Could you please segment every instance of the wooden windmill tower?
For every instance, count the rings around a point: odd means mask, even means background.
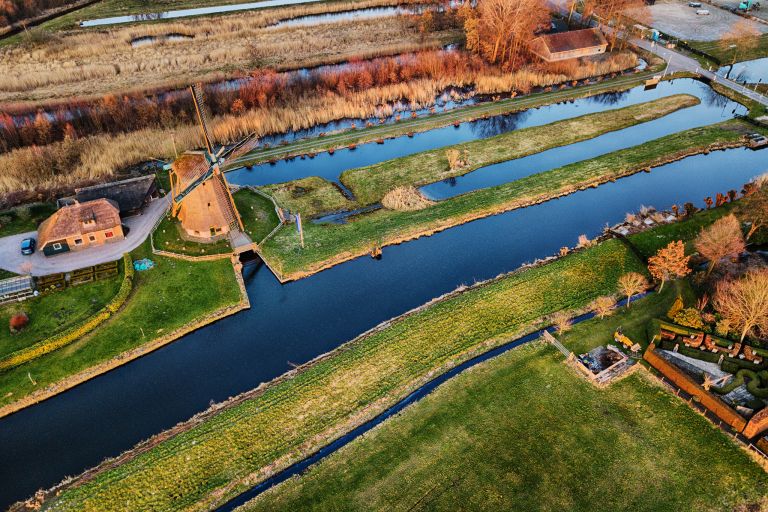
[[[225,159],[234,159],[252,150],[256,143],[255,137],[248,137],[229,149],[222,147],[215,150],[210,138],[203,107],[202,92],[199,86],[190,86],[191,91],[205,147],[204,151],[187,151],[173,162],[170,172],[172,199],[172,216],[178,218],[184,231],[189,237],[204,242],[212,242],[228,236],[234,248],[251,243],[245,234],[242,222],[224,175]]]

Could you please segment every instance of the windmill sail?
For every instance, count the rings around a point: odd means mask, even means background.
[[[229,148],[220,147],[216,152],[207,125],[201,86],[190,87],[202,137],[205,144],[205,151],[186,152],[174,161],[171,167],[171,185],[173,202],[172,214],[180,219],[183,229],[191,236],[210,239],[227,234],[234,248],[251,244],[244,232],[244,227],[222,169],[224,158],[234,159],[252,150],[256,144],[255,137],[248,137]]]
[[[202,95],[202,87],[199,85],[192,85],[190,88],[194,105],[204,141],[209,154],[213,157],[213,148],[207,126],[207,122]]]

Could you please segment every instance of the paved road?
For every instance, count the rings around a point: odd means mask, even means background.
[[[715,72],[702,68],[700,63],[696,60],[673,50],[666,48],[651,41],[645,40],[635,39],[631,42],[641,48],[654,53],[668,62],[668,72],[683,71],[687,71],[697,73],[704,77],[708,78],[745,96],[752,100],[762,104],[768,106],[768,97],[750,89],[741,84],[717,75]]]
[[[154,200],[147,207],[141,215],[135,215],[124,219],[123,224],[129,228],[129,233],[125,239],[98,247],[47,257],[37,250],[33,256],[24,256],[20,254],[20,244],[23,239],[29,237],[37,238],[37,232],[31,232],[0,238],[0,268],[13,272],[21,274],[25,263],[32,263],[32,275],[38,276],[71,271],[120,259],[124,253],[129,252],[144,242],[155,224],[165,212],[170,200],[166,197]]]
[[[717,75],[710,70],[702,68],[698,61],[681,53],[644,39],[631,39],[631,43],[664,59],[668,64],[667,72],[684,71],[696,73],[737,92],[763,105],[768,106],[768,97],[733,81]],[[567,0],[547,0],[552,9],[557,10],[567,16],[569,11]],[[604,32],[609,33],[614,30],[610,27],[591,21],[592,26],[599,26]],[[577,12],[572,15],[578,20],[582,17]]]

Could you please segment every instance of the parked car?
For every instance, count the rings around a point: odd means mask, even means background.
[[[25,238],[21,243],[21,251],[22,255],[31,255],[34,253],[36,246],[36,240],[33,238]]]
[[[697,16],[698,15],[710,15],[710,11],[706,9],[700,9],[696,11]]]
[[[695,2],[691,1],[693,2],[689,2],[687,6],[695,8],[699,8],[703,5],[702,4],[701,2]]]

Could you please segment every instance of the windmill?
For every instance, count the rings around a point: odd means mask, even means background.
[[[245,234],[242,221],[225,178],[226,160],[233,160],[253,149],[257,142],[254,136],[247,137],[230,148],[222,147],[215,149],[211,140],[206,121],[201,88],[193,85],[190,88],[205,148],[201,151],[187,151],[172,163],[170,173],[172,200],[171,212],[173,217],[178,218],[184,231],[189,236],[197,240],[210,242],[228,236],[234,248],[251,243]]]

